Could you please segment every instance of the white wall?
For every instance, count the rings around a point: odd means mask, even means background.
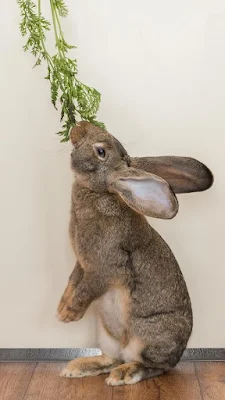
[[[195,318],[195,326],[189,347],[225,347],[225,264],[224,260],[225,184],[225,107],[224,103],[225,81],[225,6],[224,0],[161,0],[157,1],[109,0],[69,0],[70,15],[64,26],[68,39],[79,46],[77,53],[79,64],[80,78],[85,82],[98,88],[102,94],[102,107],[99,115],[106,123],[109,130],[118,137],[132,155],[159,155],[170,154],[196,157],[206,163],[215,174],[215,185],[209,192],[180,196],[180,214],[172,221],[151,221],[170,244],[180,264],[188,285],[192,299]],[[0,178],[1,185],[0,210],[0,257],[1,273],[0,288],[1,322],[0,347],[78,347],[95,346],[95,323],[91,310],[81,322],[67,325],[59,323],[55,317],[56,306],[75,262],[67,234],[72,176],[69,165],[70,144],[62,145],[55,133],[59,127],[59,117],[50,103],[48,82],[43,79],[45,68],[32,69],[33,58],[21,50],[23,42],[18,29],[19,11],[16,2],[2,0],[0,26],[1,48],[0,74],[1,78],[1,115]]]

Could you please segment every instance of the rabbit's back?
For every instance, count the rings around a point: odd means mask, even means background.
[[[158,313],[168,310],[180,310],[183,308],[184,313],[187,305],[187,312],[189,312],[190,305],[190,301],[185,281],[177,262],[172,252],[167,244],[157,232],[151,227],[151,238],[146,249],[138,248],[132,252],[132,264],[136,274],[136,282],[134,294],[139,300],[138,302],[139,312],[143,317],[148,315],[148,313]]]

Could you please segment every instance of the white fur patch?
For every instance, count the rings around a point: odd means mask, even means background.
[[[129,362],[134,361],[141,362],[142,358],[141,353],[145,346],[138,338],[131,338],[127,346],[121,346],[120,342],[127,330],[126,312],[129,300],[129,296],[127,292],[120,288],[112,288],[103,296],[97,301],[98,319],[98,340],[102,353],[109,357]]]
[[[126,300],[127,292],[119,288],[111,288],[108,292],[99,299],[98,304],[98,311],[100,315],[107,327],[114,337],[118,337],[118,338],[122,336],[126,328],[125,315]]]
[[[100,318],[99,317],[98,328],[98,340],[100,348],[103,354],[108,356],[108,357],[116,359],[120,359],[120,342],[115,339],[107,333],[101,322]]]
[[[135,361],[140,362],[144,361],[142,359],[141,353],[143,350],[145,346],[144,345],[138,338],[131,338],[127,346],[123,349],[121,351],[123,361],[128,362],[130,362]]]

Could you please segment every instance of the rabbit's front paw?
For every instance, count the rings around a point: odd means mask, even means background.
[[[57,316],[60,321],[66,323],[77,320],[76,319],[76,313],[73,306],[74,298],[74,292],[70,292],[68,291],[69,285],[61,299],[57,309]]]
[[[81,310],[78,311],[66,305],[64,307],[59,310],[57,314],[59,321],[67,323],[80,320],[83,316],[85,311]]]

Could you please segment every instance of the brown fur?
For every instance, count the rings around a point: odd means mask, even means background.
[[[129,362],[117,368],[120,383],[134,383],[149,376],[155,376],[175,366],[179,360],[186,346],[192,330],[192,312],[190,299],[184,279],[177,263],[169,247],[156,231],[150,227],[142,213],[162,218],[172,218],[178,210],[178,203],[172,189],[162,177],[166,177],[175,191],[182,192],[207,189],[212,182],[212,175],[207,168],[196,160],[174,157],[159,160],[144,159],[131,159],[120,143],[107,132],[86,122],[83,122],[72,130],[71,137],[74,147],[71,158],[71,164],[76,176],[76,181],[73,185],[70,230],[70,236],[78,261],[58,309],[59,318],[65,321],[76,320],[81,318],[91,303],[96,300],[104,301],[104,295],[119,286],[123,290],[122,309],[116,307],[112,313],[119,312],[120,316],[112,315],[112,321],[121,325],[113,327],[103,318],[106,331],[113,337],[120,341],[121,348],[125,352],[134,348],[133,364]],[[104,158],[98,151],[99,144],[104,150]],[[108,384],[117,384],[114,378],[108,380]],[[115,297],[110,296],[112,306]],[[144,170],[135,170],[135,165]],[[153,174],[159,172],[160,178]],[[113,370],[109,376],[114,376]],[[133,358],[129,353],[128,358]],[[153,168],[156,162],[157,168]],[[140,352],[135,355],[136,350]]]

